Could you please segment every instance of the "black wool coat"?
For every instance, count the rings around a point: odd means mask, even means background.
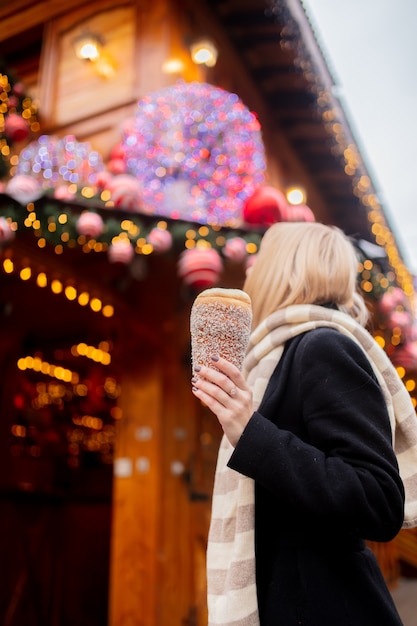
[[[261,626],[399,626],[401,622],[374,556],[365,545],[365,540],[389,541],[399,532],[403,521],[404,491],[391,441],[389,418],[380,387],[365,354],[351,339],[331,328],[319,328],[290,339],[271,378],[258,411],[253,414],[229,461],[230,468],[255,479],[255,542],[257,590]]]

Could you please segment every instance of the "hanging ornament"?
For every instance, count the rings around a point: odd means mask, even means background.
[[[269,226],[277,222],[286,221],[288,213],[288,204],[284,194],[278,189],[274,187],[265,185],[257,188],[253,194],[246,200],[243,210],[243,218],[246,223],[256,225]]]
[[[130,242],[126,239],[117,239],[112,242],[108,250],[108,258],[111,263],[119,263],[127,265],[132,261],[135,255],[134,249]]]
[[[218,283],[223,267],[222,261],[217,251],[212,248],[192,248],[181,253],[178,263],[178,274],[186,285],[198,290],[212,287]]]
[[[264,180],[265,160],[260,125],[255,115],[246,108],[236,95],[208,84],[195,82],[187,83],[181,82],[144,97],[138,104],[136,116],[124,126],[122,148],[128,171],[140,181],[143,189],[143,209],[146,213],[203,223],[235,226],[241,219],[241,213],[244,202]]]
[[[404,310],[393,310],[389,315],[387,319],[387,325],[390,329],[399,328],[401,332],[405,332],[409,328],[411,328],[412,321],[411,312]]]
[[[103,220],[99,214],[94,212],[84,211],[79,217],[76,223],[76,229],[79,234],[87,237],[96,239],[98,237],[103,233],[104,229],[104,225]]]
[[[5,119],[4,126],[4,133],[7,138],[10,142],[15,143],[25,141],[29,137],[30,129],[26,120],[16,113],[9,113]]]
[[[54,189],[54,193],[53,194],[56,199],[64,201],[69,201],[73,200],[76,196],[76,194],[70,186],[66,185],[60,185]]]
[[[239,263],[245,260],[247,256],[247,243],[243,238],[239,237],[232,237],[226,241],[223,250],[223,255],[228,259],[236,263]]]
[[[5,192],[20,203],[25,205],[29,202],[32,202],[38,199],[43,193],[42,187],[38,180],[29,175],[23,174],[17,174],[8,181],[5,188]]]
[[[121,174],[110,179],[107,187],[111,195],[111,200],[115,207],[124,209],[128,211],[135,211],[137,212],[142,203],[142,190],[141,185],[137,179],[130,175]]]
[[[122,142],[121,142],[114,146],[110,153],[110,157],[107,166],[108,171],[115,175],[125,174],[127,171],[126,157]]]
[[[166,229],[157,227],[152,229],[147,237],[147,241],[152,245],[155,252],[158,253],[162,253],[168,251],[172,246],[172,236],[170,232]]]
[[[77,189],[85,187],[95,187],[97,174],[104,169],[101,157],[97,151],[92,150],[90,144],[86,142],[78,142],[73,135],[68,135],[62,138],[42,134],[37,141],[32,142],[21,151],[19,158],[16,175],[24,175],[33,177],[43,189],[57,188],[63,185],[76,185]]]
[[[110,188],[111,182],[113,178],[113,176],[110,172],[106,170],[102,170],[102,171],[97,172],[96,181],[96,185],[99,191],[102,191]]]
[[[14,239],[16,233],[12,229],[9,221],[5,217],[0,217],[0,246],[8,243]]]
[[[401,344],[404,344],[412,340],[413,331],[412,328],[412,316],[410,312],[405,310],[394,310],[386,316],[386,325],[388,329],[398,336],[399,336]]]
[[[403,309],[407,307],[407,303],[405,294],[399,287],[395,287],[388,290],[383,294],[378,303],[378,308],[383,315],[388,315],[394,310],[398,307],[400,307]]]
[[[293,205],[289,204],[287,208],[287,220],[291,222],[315,222],[315,217],[311,209],[307,205],[303,204],[297,205]]]

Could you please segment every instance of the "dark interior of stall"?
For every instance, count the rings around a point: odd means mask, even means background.
[[[0,613],[2,626],[84,626],[105,626],[107,618],[107,609],[113,456],[113,447],[118,418],[117,405],[119,385],[112,361],[114,346],[110,338],[114,332],[111,321],[100,320],[90,307],[82,307],[49,289],[40,289],[33,280],[22,281],[21,277],[4,275],[1,279],[1,321],[4,333],[1,354],[1,398],[0,557]]]

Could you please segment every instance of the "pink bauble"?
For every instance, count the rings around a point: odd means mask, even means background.
[[[115,263],[119,263],[127,265],[133,260],[135,253],[134,249],[129,241],[124,240],[120,240],[111,244],[108,250],[108,257],[110,262]]]
[[[180,256],[178,264],[178,274],[185,284],[195,289],[203,289],[213,287],[218,281],[223,268],[222,261],[217,251],[212,248],[192,248],[183,252]]]
[[[14,84],[12,90],[16,95],[20,97],[24,95],[25,91],[24,83],[18,82]]]
[[[288,220],[287,219],[288,204],[284,194],[276,188],[264,185],[257,188],[250,198],[248,198],[244,205],[242,215],[243,219],[246,223],[251,224],[270,226],[274,223]]]
[[[412,320],[411,315],[408,311],[402,310],[395,310],[391,312],[387,320],[387,327],[392,328],[399,327],[401,330],[406,329],[411,327]]]
[[[97,173],[95,184],[99,190],[109,189],[111,185],[111,181],[113,180],[113,176],[109,171],[102,170],[102,171]]]
[[[138,211],[141,203],[141,186],[138,180],[132,176],[128,175],[120,175],[114,176],[110,183],[109,190],[111,194],[111,199],[115,207],[122,208],[131,211]]]
[[[291,222],[315,222],[315,218],[313,213],[311,209],[306,205],[302,204],[300,205],[288,205],[287,220]]]
[[[5,117],[4,128],[4,132],[6,136],[10,141],[15,142],[19,142],[23,141],[27,139],[29,135],[29,127],[25,119],[16,113],[10,113]]]
[[[8,99],[8,104],[9,110],[18,106],[19,102],[18,97],[15,95],[10,95]]]
[[[381,312],[386,315],[390,314],[397,306],[406,306],[406,297],[403,291],[400,288],[396,287],[385,292],[379,301],[378,307]]]
[[[13,240],[15,236],[15,232],[12,229],[9,222],[6,218],[2,217],[0,217],[0,245],[4,244],[2,243],[7,243]]]
[[[22,204],[34,201],[40,197],[43,192],[41,184],[34,178],[25,174],[18,174],[9,180],[6,186],[6,193]]]
[[[160,253],[168,251],[172,246],[172,235],[168,230],[155,227],[151,230],[147,238],[148,243],[150,243],[153,247],[155,252]]]
[[[239,237],[232,237],[226,241],[223,250],[223,255],[230,260],[234,262],[239,263],[243,261],[247,256],[247,243],[243,238]]]
[[[397,329],[401,336],[401,342],[404,343],[412,340],[412,317],[410,312],[403,310],[394,310],[388,315],[386,323],[388,328],[391,330]]]
[[[96,238],[100,236],[103,232],[104,228],[104,224],[102,218],[98,213],[86,211],[81,214],[78,219],[76,223],[76,229],[79,234],[91,238]]]
[[[65,185],[60,185],[54,189],[54,193],[53,194],[56,199],[61,200],[72,200],[75,198],[76,194],[72,191],[70,189],[67,185],[63,184]]]

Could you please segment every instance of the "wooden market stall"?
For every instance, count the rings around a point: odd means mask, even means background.
[[[1,268],[0,275],[0,365],[3,382],[0,403],[0,560],[8,565],[1,572],[0,611],[4,626],[105,626],[201,626],[206,623],[205,584],[205,553],[213,473],[220,433],[217,424],[190,394],[189,312],[196,293],[205,283],[201,280],[202,258],[209,249],[209,278],[222,286],[241,287],[247,261],[255,253],[266,222],[256,221],[256,210],[243,221],[224,204],[225,219],[207,220],[204,212],[178,213],[178,196],[172,193],[165,208],[146,209],[127,164],[137,161],[121,138],[138,114],[138,101],[153,106],[157,97],[168,95],[173,109],[191,84],[209,100],[215,87],[237,96],[229,101],[224,116],[250,111],[250,133],[260,125],[266,165],[262,186],[282,194],[265,200],[268,221],[282,219],[280,200],[287,188],[302,187],[308,202],[292,219],[312,219],[338,225],[356,240],[361,257],[361,285],[376,313],[381,295],[399,289],[404,310],[413,296],[412,281],[341,106],[333,94],[331,77],[299,0],[280,0],[272,4],[259,0],[169,1],[61,0],[57,2],[20,0],[0,8],[1,74],[4,123],[0,144],[4,167],[0,209]],[[216,44],[217,62],[214,66],[196,65],[190,57],[190,46],[202,38]],[[102,48],[98,61],[79,60],[73,46],[84,34],[97,35]],[[396,546],[387,552],[379,548],[387,577],[394,580],[400,570]],[[189,250],[201,253],[197,273],[179,271],[179,259]],[[160,126],[151,128],[146,159],[151,161],[161,141]],[[394,350],[403,338],[384,321],[382,336]],[[203,147],[208,152],[226,138],[228,125]],[[413,393],[414,363],[403,372]],[[21,119],[30,124],[30,134],[22,139]],[[219,154],[218,168],[228,162],[227,152]],[[87,213],[89,221],[83,230],[78,219]]]

